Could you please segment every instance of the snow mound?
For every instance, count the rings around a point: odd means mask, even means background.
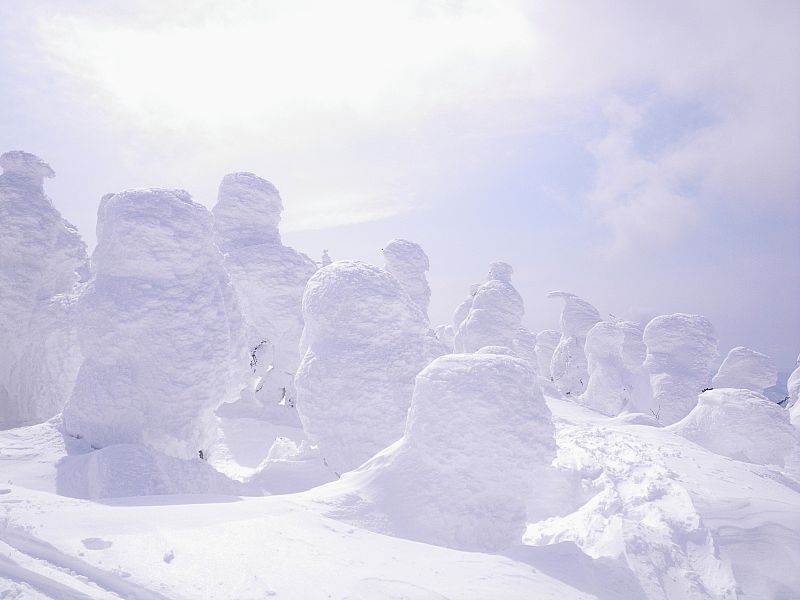
[[[81,349],[85,358],[71,397],[64,411],[64,426],[70,434],[83,437],[96,448],[116,444],[141,444],[179,458],[195,458],[200,450],[208,448],[216,434],[216,420],[212,411],[234,393],[235,356],[233,346],[239,340],[240,322],[233,292],[219,251],[213,242],[211,214],[201,205],[194,203],[184,190],[140,189],[104,196],[98,211],[97,247],[93,255],[94,276],[81,298],[77,309]]]
[[[218,244],[225,254],[225,266],[229,273],[243,314],[248,326],[244,346],[249,354],[251,373],[236,410],[271,422],[299,426],[299,419],[294,408],[295,394],[293,379],[300,361],[299,345],[303,327],[301,306],[303,291],[308,280],[318,267],[304,254],[282,244],[278,227],[283,206],[278,190],[269,182],[251,173],[227,174],[220,184],[217,203],[213,209],[214,221]]]
[[[396,239],[389,242],[381,251],[385,261],[385,270],[395,276],[403,288],[426,316],[429,308],[431,293],[426,274],[430,267],[428,258],[420,245],[403,239]]]
[[[552,358],[556,348],[561,340],[561,332],[554,330],[543,330],[537,334],[535,348],[534,348],[536,355],[539,375],[548,379],[552,376],[551,371]]]
[[[338,517],[357,521],[394,535],[463,550],[496,551],[519,545],[526,526],[526,505],[540,474],[555,457],[554,431],[550,412],[536,383],[536,376],[524,362],[509,355],[488,354],[489,349],[475,354],[459,354],[440,357],[418,374],[404,437],[342,481],[360,500],[351,495],[338,501]]]
[[[787,382],[787,388],[789,399],[787,404],[789,408],[791,421],[800,430],[800,402],[797,401],[800,396],[800,367],[798,367],[791,374]]]
[[[216,471],[206,462],[198,458],[194,460],[183,460],[165,455],[141,445],[127,444],[115,444],[83,455],[65,457],[58,465],[58,490],[61,495],[96,500],[101,499],[176,494],[234,494],[241,491],[241,486]]]
[[[505,262],[491,263],[487,281],[478,288],[472,299],[468,313],[459,326],[456,350],[463,352],[473,352],[485,346],[496,345],[512,348],[517,347],[520,332],[523,328],[521,324],[524,313],[524,304],[520,295],[510,282],[512,267]]]
[[[703,316],[678,313],[656,317],[645,327],[643,339],[647,347],[647,354],[644,366],[649,373],[653,394],[653,403],[659,419],[664,424],[673,424],[685,416],[697,405],[697,397],[705,388],[710,387],[712,369],[718,357],[716,333],[710,321]]]
[[[750,463],[784,465],[785,458],[800,447],[800,434],[790,423],[787,411],[762,395],[747,389],[720,388],[700,393],[697,406],[682,420],[667,428],[673,432],[721,455]]]
[[[304,429],[310,441],[318,445],[329,466],[340,474],[356,467],[401,436],[414,385],[414,378],[424,365],[427,333],[427,319],[393,276],[379,267],[355,261],[339,261],[318,270],[309,281],[303,297],[304,337],[307,348],[296,377],[297,406]]]
[[[586,390],[579,398],[581,403],[608,416],[616,416],[626,409],[638,412],[649,412],[651,405],[649,379],[642,366],[646,355],[646,348],[642,339],[643,331],[637,324],[630,322],[607,322],[603,321],[593,326],[586,336],[585,351],[587,355],[589,379]]]
[[[569,292],[555,291],[547,294],[548,298],[560,298],[564,300],[564,305],[560,318],[561,338],[554,351],[550,370],[552,378],[561,393],[567,396],[578,396],[585,391],[588,380],[587,360],[584,348],[587,334],[594,325],[602,320],[599,311],[588,302]]]
[[[75,287],[87,277],[88,263],[85,246],[74,226],[64,220],[44,192],[43,179],[55,176],[50,166],[34,155],[19,150],[0,155],[0,239],[0,357],[0,429],[41,422],[57,414],[68,399],[81,361],[71,312]]]
[[[712,385],[716,388],[733,388],[750,390],[761,394],[768,388],[776,385],[778,374],[777,368],[768,356],[745,347],[736,347],[729,352],[712,381]]]

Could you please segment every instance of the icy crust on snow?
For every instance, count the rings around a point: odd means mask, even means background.
[[[248,324],[245,343],[249,356],[251,375],[244,390],[238,409],[272,422],[299,426],[299,419],[293,407],[295,398],[294,377],[301,358],[298,348],[303,328],[301,305],[303,291],[308,280],[318,267],[304,254],[282,244],[278,227],[283,207],[280,195],[271,183],[251,173],[233,173],[225,176],[220,184],[217,203],[213,209],[214,223],[218,242],[225,255],[225,264],[236,292],[240,308]]]
[[[339,474],[357,467],[377,452],[401,437],[416,375],[426,363],[425,356],[427,320],[394,276],[379,267],[356,261],[339,261],[318,270],[309,281],[303,297],[304,338],[307,348],[296,377],[297,407],[305,431],[310,441],[318,445],[328,465]]]
[[[668,427],[669,430],[714,452],[734,459],[759,464],[771,464],[783,466],[786,458],[800,449],[800,433],[791,425],[787,411],[757,392],[745,389],[718,388],[700,394],[697,406],[682,420]]]
[[[561,338],[553,354],[550,370],[552,378],[560,392],[566,396],[578,396],[585,391],[588,380],[588,364],[584,348],[587,334],[594,325],[602,320],[599,311],[589,303],[581,298],[569,292],[556,291],[548,293],[548,298],[560,298],[564,300],[564,305],[560,318]]]
[[[761,394],[768,388],[776,385],[778,374],[777,368],[770,357],[745,347],[737,347],[730,350],[712,381],[713,388],[733,388],[750,390]]]
[[[660,422],[666,425],[677,422],[689,413],[697,404],[697,397],[705,388],[710,387],[712,369],[718,357],[716,333],[710,321],[703,316],[678,313],[656,317],[645,327],[643,339],[648,349],[644,367],[649,372],[653,395],[653,403]]]
[[[60,411],[70,394],[81,360],[71,314],[72,294],[81,280],[87,276],[88,262],[85,246],[74,226],[62,218],[44,192],[43,179],[55,176],[50,166],[33,154],[13,150],[0,156],[0,240],[0,364],[0,429],[45,421]]]
[[[420,245],[403,239],[396,239],[389,242],[382,250],[382,254],[385,261],[385,270],[395,276],[403,288],[427,318],[431,292],[427,279],[426,274],[430,267],[428,258]]]
[[[333,500],[336,516],[395,535],[458,549],[482,551],[497,551],[518,545],[526,528],[526,505],[539,476],[555,457],[554,431],[551,416],[537,383],[535,374],[525,362],[506,354],[492,354],[498,350],[489,348],[474,354],[447,355],[436,359],[417,376],[405,431],[402,439],[343,480],[356,494]]]
[[[98,212],[97,247],[93,255],[94,276],[81,298],[77,308],[81,350],[85,357],[72,395],[63,415],[67,432],[81,436],[97,448],[115,444],[141,444],[179,458],[196,458],[199,450],[208,448],[215,435],[216,421],[212,411],[234,392],[235,362],[241,362],[233,346],[240,336],[240,322],[233,292],[219,251],[213,242],[211,214],[182,190],[140,189],[104,196]]]
[[[469,309],[464,319],[460,322],[454,348],[458,352],[473,352],[485,346],[497,345],[515,349],[530,362],[532,368],[536,369],[534,348],[535,344],[529,332],[522,327],[522,319],[524,315],[524,304],[523,299],[511,283],[512,267],[504,262],[491,263],[486,283],[479,286],[469,302]],[[463,302],[455,314],[456,320],[463,309]]]
[[[579,402],[608,416],[616,416],[624,410],[649,413],[651,406],[651,395],[648,375],[642,367],[646,354],[642,330],[637,324],[630,322],[607,322],[603,321],[593,326],[586,336],[585,349],[588,362],[588,383],[585,391],[580,397]]]

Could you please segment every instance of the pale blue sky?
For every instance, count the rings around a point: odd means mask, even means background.
[[[531,329],[557,327],[558,303],[544,299],[549,289],[571,290],[618,317],[683,311],[706,314],[717,326],[723,351],[740,344],[771,354],[784,370],[793,366],[800,342],[800,3],[784,2],[402,2],[111,1],[6,0],[0,4],[0,150],[23,149],[47,159],[58,175],[46,185],[49,194],[92,246],[96,206],[102,194],[130,187],[185,187],[199,201],[213,206],[219,180],[227,171],[250,170],[274,182],[286,203],[284,240],[317,258],[324,247],[334,257],[380,261],[379,248],[394,236],[420,242],[431,258],[432,322],[446,322],[471,283],[482,279],[491,260],[506,260],[515,267],[514,281],[525,299]]]

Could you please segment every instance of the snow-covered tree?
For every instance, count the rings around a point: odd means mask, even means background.
[[[587,334],[594,325],[602,320],[597,309],[588,302],[571,293],[558,291],[548,293],[549,298],[563,298],[564,304],[560,318],[561,338],[554,352],[550,369],[552,378],[561,393],[567,396],[577,396],[583,393],[588,382],[587,360],[584,349]]]

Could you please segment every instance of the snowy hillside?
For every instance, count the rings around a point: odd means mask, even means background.
[[[512,282],[513,266],[497,261],[454,312],[453,322],[436,326],[428,317],[431,291],[426,274],[432,262],[418,243],[396,238],[383,246],[384,266],[325,257],[320,265],[282,242],[279,230],[283,201],[274,185],[250,172],[225,175],[213,212],[181,190],[138,188],[104,196],[98,209],[97,246],[89,262],[77,232],[44,194],[43,181],[53,170],[32,154],[11,151],[0,158],[0,281],[8,292],[0,301],[0,598],[5,599],[460,599],[715,600],[800,598],[800,369],[789,377],[788,397],[777,402],[763,394],[776,384],[778,369],[768,355],[740,346],[721,358],[714,324],[700,314],[662,314],[645,323],[604,318],[589,301],[562,290],[548,295],[564,303],[558,330],[529,331],[523,324],[526,303]]]

